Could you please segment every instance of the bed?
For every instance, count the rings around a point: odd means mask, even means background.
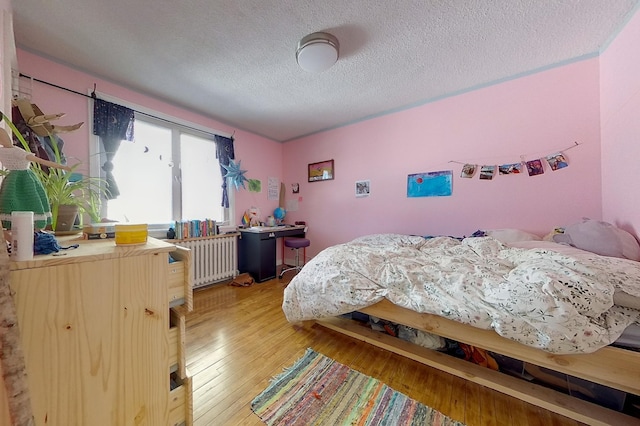
[[[339,315],[356,311],[478,347],[533,364],[640,396],[640,353],[612,346],[623,334],[626,329],[640,321],[640,309],[614,303],[620,293],[635,301],[640,299],[640,263],[632,260],[600,255],[551,242],[505,242],[489,236],[460,239],[445,237],[428,238],[408,235],[381,234],[361,237],[350,242],[327,248],[314,257],[285,288],[283,310],[290,322],[317,320],[321,325],[406,356],[583,422],[598,424],[630,424],[639,420],[584,401],[477,366],[353,324]]]

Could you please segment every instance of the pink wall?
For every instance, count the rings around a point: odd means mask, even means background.
[[[417,107],[281,144],[241,131],[236,131],[236,152],[248,177],[263,180],[263,192],[258,194],[242,190],[237,192],[236,219],[251,205],[258,206],[265,217],[278,205],[276,200],[267,200],[266,186],[268,177],[283,178],[287,188],[287,200],[292,199],[291,183],[300,182],[298,210],[288,212],[287,221],[307,220],[312,246],[308,253],[312,256],[325,247],[372,232],[398,232],[420,234],[468,235],[478,229],[513,227],[544,235],[554,227],[571,223],[584,216],[598,219],[602,217],[600,129],[600,61],[596,58],[556,68]],[[19,50],[20,70],[24,73],[84,93],[96,85],[100,92],[202,125],[230,133],[235,130],[221,123]],[[546,167],[544,175],[532,177],[525,175],[497,176],[491,181],[459,178],[461,165],[450,161],[497,165],[542,157],[573,145],[578,140],[579,146],[566,151],[570,167],[553,172]],[[34,82],[33,99],[47,112],[63,111],[67,113],[61,124],[88,120],[88,99]],[[406,198],[407,174],[439,170],[454,170],[453,193],[452,197]],[[67,154],[88,162],[89,125],[65,137]],[[336,177],[331,181],[307,183],[307,163],[335,159]],[[354,182],[363,179],[371,180],[371,196],[364,198],[355,198]]]
[[[636,11],[635,15],[600,57],[601,65],[601,98],[603,219],[639,236],[640,232],[640,199],[635,185],[638,178],[637,168],[640,161],[640,51],[637,44],[640,39],[640,14]]]
[[[267,200],[267,177],[282,179],[282,144],[267,139],[250,133],[235,129],[217,121],[127,89],[19,49],[18,54],[19,71],[34,78],[55,84],[82,93],[90,93],[96,83],[98,92],[193,123],[230,134],[234,132],[236,160],[240,160],[242,168],[248,170],[246,177],[262,180],[264,190],[260,193],[250,193],[242,189],[236,193],[236,221],[240,218],[245,209],[254,205],[260,207],[266,217],[278,205],[278,201]],[[45,113],[65,112],[66,116],[56,124],[70,124],[83,121],[87,124],[75,132],[62,135],[65,145],[65,153],[70,159],[74,157],[85,165],[84,171],[88,170],[89,158],[89,134],[91,127],[88,122],[89,118],[90,99],[37,82],[32,82],[32,98]]]
[[[300,182],[299,210],[288,214],[290,220],[306,220],[310,228],[311,255],[332,244],[343,242],[360,235],[377,232],[394,232],[420,234],[468,235],[479,229],[514,227],[545,235],[554,227],[569,224],[583,217],[601,218],[599,98],[599,63],[597,58],[560,67],[403,111],[314,135],[287,143],[283,152],[287,187],[294,182]],[[461,165],[449,161],[495,164],[518,162],[522,154],[528,160],[544,156],[573,145],[576,140],[581,145],[566,151],[570,166],[554,172],[546,168],[543,175],[532,177],[525,175],[496,176],[492,181],[459,178]],[[449,197],[411,198],[406,197],[407,174],[453,169],[453,195]],[[335,159],[335,180],[307,183],[307,163]],[[355,198],[354,181],[371,179],[371,195],[366,198]]]

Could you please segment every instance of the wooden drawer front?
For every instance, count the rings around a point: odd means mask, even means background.
[[[185,297],[185,265],[183,261],[168,263],[168,292],[170,305],[172,306],[176,303],[180,304],[184,303]]]
[[[179,350],[179,327],[174,326],[169,329],[169,371],[173,372],[178,370]]]
[[[193,423],[193,409],[192,386],[192,381],[191,377],[179,378],[174,373],[172,377],[174,383],[178,383],[179,386],[171,390],[169,394],[169,425],[174,426],[182,425],[191,426]]]
[[[192,271],[193,267],[192,263],[191,250],[180,246],[175,246],[175,250],[171,253],[171,257],[177,261],[168,265],[168,284],[169,302],[171,307],[179,305],[184,305],[189,313],[192,309],[193,305],[193,292]]]
[[[185,333],[186,325],[183,306],[170,309],[169,349],[169,372],[177,372],[179,377],[186,377]]]

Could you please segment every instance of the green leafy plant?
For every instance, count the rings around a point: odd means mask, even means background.
[[[93,222],[99,222],[101,201],[108,193],[103,179],[85,176],[75,171],[80,164],[73,165],[70,172],[52,167],[46,168],[32,161],[31,168],[42,184],[49,200],[52,217],[51,229],[57,231],[58,221],[58,214],[61,206],[76,206],[79,214],[87,214]],[[8,118],[3,113],[3,117],[26,151],[32,152],[22,135]],[[62,156],[55,142],[55,138],[51,137],[54,154],[54,161],[62,164]]]
[[[49,199],[52,216],[52,228],[55,232],[57,228],[57,218],[61,205],[77,206],[79,213],[89,215],[92,221],[96,222],[100,222],[100,206],[101,196],[105,194],[106,190],[104,188],[102,180],[97,178],[86,177],[72,171],[78,166],[73,166],[71,173],[60,169],[49,168],[47,173],[38,165],[32,168],[41,182]]]

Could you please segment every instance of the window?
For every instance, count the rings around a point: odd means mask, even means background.
[[[221,207],[222,193],[222,180],[219,163],[216,157],[216,145],[212,136],[182,125],[150,117],[146,114],[136,113],[134,142],[122,141],[113,161],[113,174],[121,194],[115,199],[106,201],[103,215],[110,219],[124,222],[141,223],[148,223],[151,229],[167,229],[175,220],[204,219],[213,219],[218,223],[228,223],[231,216],[229,210]],[[229,197],[234,196],[229,190]]]

